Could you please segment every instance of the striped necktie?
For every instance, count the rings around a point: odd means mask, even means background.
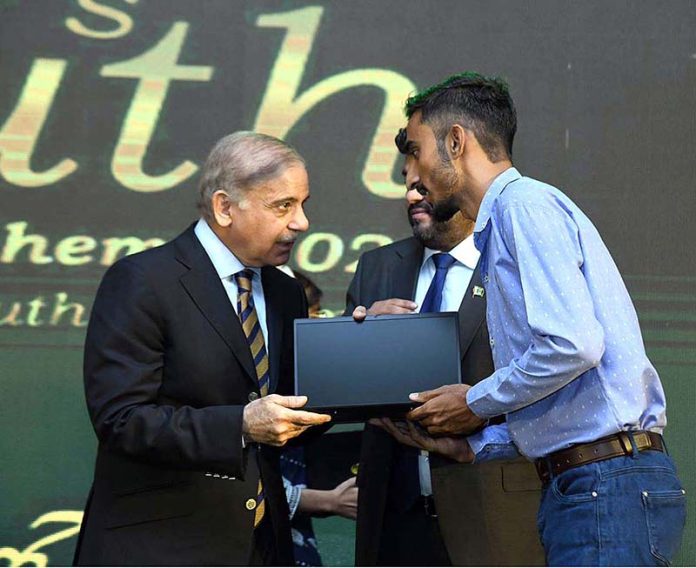
[[[246,269],[234,274],[238,291],[237,310],[254,362],[259,388],[260,396],[266,396],[269,392],[270,375],[269,370],[269,361],[260,324],[254,303],[252,292],[252,285],[253,271]],[[259,479],[257,491],[254,527],[257,527],[263,518],[265,511],[264,492],[260,477]]]

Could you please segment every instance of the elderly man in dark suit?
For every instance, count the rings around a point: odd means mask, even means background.
[[[359,492],[356,549],[356,565],[418,566],[469,565],[543,564],[543,554],[536,535],[535,515],[540,487],[532,464],[519,460],[507,463],[473,465],[457,463],[457,454],[449,454],[446,447],[433,447],[438,453],[428,453],[407,445],[413,439],[386,420],[369,423],[364,431],[358,480]],[[408,213],[414,236],[369,252],[362,256],[347,295],[347,312],[360,319],[369,314],[457,311],[459,315],[462,375],[467,381],[475,382],[489,375],[493,368],[485,316],[485,302],[478,264],[479,255],[473,244],[473,223],[458,215],[446,222],[438,222],[433,218],[431,205],[423,198],[427,188],[413,182],[407,189]],[[423,357],[437,357],[437,348],[425,340],[413,349],[422,349]]]
[[[282,141],[256,133],[240,132],[221,139],[213,149],[203,169],[199,197],[200,220],[164,246],[122,259],[108,270],[97,293],[86,339],[84,368],[87,405],[99,442],[94,479],[74,560],[79,565],[289,565],[293,563],[287,506],[278,465],[278,447],[330,417],[299,410],[307,399],[292,396],[293,319],[306,317],[306,302],[301,286],[273,266],[286,263],[297,236],[309,227],[303,208],[310,191],[303,159]]]

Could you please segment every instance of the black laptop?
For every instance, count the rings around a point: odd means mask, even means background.
[[[295,394],[308,396],[307,410],[332,414],[335,422],[354,422],[382,416],[400,418],[415,405],[409,398],[409,394],[461,382],[459,328],[456,312],[421,314],[369,316],[359,324],[350,317],[323,319],[299,319],[295,321]]]

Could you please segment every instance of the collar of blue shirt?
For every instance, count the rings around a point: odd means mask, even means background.
[[[495,178],[489,187],[484,196],[479,209],[474,230],[474,242],[478,250],[482,251],[485,245],[484,232],[488,225],[495,202],[508,184],[522,177],[518,170],[514,167],[510,167]]]
[[[200,218],[194,229],[195,234],[209,257],[220,279],[224,280],[247,268],[251,269],[260,279],[261,269],[257,267],[245,267],[242,263],[220,239],[213,231],[205,220]]]

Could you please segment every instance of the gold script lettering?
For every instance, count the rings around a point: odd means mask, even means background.
[[[298,120],[321,101],[345,89],[362,86],[377,87],[383,91],[385,98],[380,119],[372,139],[367,159],[362,172],[362,181],[371,193],[384,198],[402,198],[404,191],[403,185],[394,183],[391,174],[399,155],[393,141],[395,134],[403,125],[402,102],[416,87],[409,79],[393,71],[376,68],[359,69],[342,72],[322,80],[302,93],[298,93],[303,74],[317,31],[323,11],[323,7],[309,7],[287,12],[261,15],[257,20],[257,27],[288,29],[275,62],[256,118],[254,130],[283,138]]]
[[[95,30],[87,27],[78,19],[74,17],[70,17],[66,18],[65,23],[67,28],[74,33],[94,39],[106,40],[119,38],[125,36],[132,30],[133,24],[132,18],[126,13],[118,9],[100,4],[93,0],[77,0],[78,5],[87,12],[115,21],[119,26],[113,30],[103,31]],[[139,0],[124,0],[130,4],[135,4]]]
[[[172,80],[201,81],[209,81],[214,69],[209,66],[179,65],[177,62],[187,34],[188,24],[184,22],[175,22],[170,30],[157,45],[141,55],[129,60],[103,66],[99,74],[105,77],[132,78],[140,79],[122,127],[112,161],[112,173],[121,184],[132,190],[140,192],[155,192],[168,189],[184,181],[198,169],[197,165],[187,160],[168,173],[152,177],[142,171],[142,163],[157,123]]]
[[[47,523],[68,523],[74,525],[66,529],[61,530],[38,540],[21,551],[10,547],[0,547],[0,560],[8,560],[11,567],[25,566],[30,564],[40,568],[48,565],[48,556],[40,550],[58,541],[70,538],[79,532],[83,516],[82,511],[62,510],[64,511],[52,511],[41,516],[31,523],[30,528],[35,529]]]
[[[51,168],[43,172],[35,172],[31,170],[30,163],[35,146],[63,77],[66,64],[65,60],[40,58],[35,60],[15,108],[0,131],[0,174],[9,182],[20,187],[35,187],[53,184],[72,173],[77,167],[77,163],[71,159],[65,159]]]

